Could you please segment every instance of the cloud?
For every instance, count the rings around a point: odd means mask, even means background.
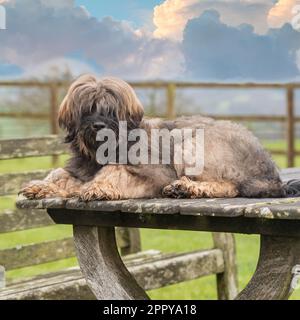
[[[129,22],[117,21],[110,17],[99,20],[91,16],[85,8],[76,6],[74,0],[12,0],[5,4],[7,11],[7,30],[0,32],[0,73],[6,74],[10,72],[19,75],[22,71],[25,76],[47,75],[47,70],[58,70],[63,73],[67,69],[73,69],[74,75],[86,71],[109,75],[119,76],[128,79],[145,79],[150,78],[175,79],[191,77],[198,80],[231,80],[235,79],[276,80],[293,79],[299,75],[300,53],[300,33],[293,30],[289,24],[279,28],[268,30],[267,17],[274,4],[274,0],[245,0],[241,1],[231,0],[168,0],[154,9],[154,19],[157,28],[154,33],[143,30],[135,30]],[[211,7],[218,11],[206,11]]]
[[[169,38],[175,40],[182,40],[182,33],[185,27],[188,20],[198,16],[200,12],[199,8],[194,11],[190,9],[196,5],[198,1],[196,0],[167,0],[160,5],[159,5],[154,8],[154,12],[153,21],[156,28],[154,32],[154,36],[158,38]]]
[[[40,78],[44,79],[59,78],[64,75],[70,75],[76,77],[82,74],[87,73],[92,73],[96,70],[88,63],[75,59],[66,57],[58,57],[46,61],[24,70],[23,75],[22,73],[22,78]]]
[[[279,0],[271,9],[268,14],[268,22],[270,27],[274,28],[278,28],[282,27],[285,23],[291,23],[292,17],[293,19],[292,9],[298,4],[300,4],[297,0]]]
[[[12,0],[6,4],[7,14],[7,30],[0,33],[1,48],[0,53],[0,61],[13,65],[17,65],[24,69],[34,68],[38,64],[43,64],[47,61],[53,61],[59,57],[65,57],[75,52],[82,51],[82,59],[92,61],[99,66],[104,73],[131,78],[163,77],[168,72],[172,76],[182,72],[182,58],[178,46],[170,41],[154,39],[144,32],[136,32],[129,23],[122,21],[117,21],[109,17],[99,20],[89,15],[85,8],[76,6],[74,0]]]
[[[185,30],[182,48],[186,63],[187,73],[190,77],[199,79],[222,80],[253,80],[268,81],[287,80],[294,79],[299,76],[299,70],[297,64],[297,53],[300,48],[300,33],[294,30],[290,24],[285,25],[279,29],[271,29],[264,35],[259,35],[255,33],[253,27],[245,24],[238,27],[229,26],[220,21],[220,17],[217,11],[207,11],[200,17],[189,21]]]
[[[220,13],[221,21],[232,26],[237,26],[243,23],[248,23],[254,26],[255,31],[258,33],[264,33],[268,30],[267,16],[269,11],[273,6],[273,0],[244,0],[240,1],[232,0],[201,0],[167,0],[154,8],[153,22],[156,27],[153,35],[158,38],[167,38],[177,41],[181,41],[183,38],[183,32],[189,20],[200,16],[205,11],[209,9],[215,9]]]

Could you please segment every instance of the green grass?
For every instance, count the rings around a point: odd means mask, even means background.
[[[152,230],[144,229],[141,230],[143,250],[152,249],[156,249],[166,252],[181,252],[211,248],[213,244],[211,234],[198,232]],[[196,280],[183,283],[148,292],[152,299],[216,299],[216,283],[215,276],[210,276]],[[61,239],[71,235],[71,230],[70,226],[50,226],[50,227],[10,233],[0,235],[0,249],[14,247],[21,244],[27,244],[41,242],[45,240],[50,240]],[[236,235],[237,247],[237,255],[240,290],[244,287],[251,277],[255,269],[258,256],[259,244],[259,236],[254,236]],[[71,258],[62,261],[45,264],[33,267],[29,267],[11,271],[7,273],[8,280],[14,280],[39,274],[57,271],[63,268],[74,266],[77,263],[75,258]],[[0,161],[0,173],[15,172],[20,172],[26,170],[46,169],[50,167],[52,162],[50,157],[28,159]],[[0,210],[7,208],[13,208],[14,204],[14,197],[7,197],[5,198],[0,198]],[[283,149],[283,142],[266,142],[265,145],[270,148],[277,149]],[[280,167],[285,167],[286,161],[285,157],[281,156],[273,157]],[[292,299],[300,300],[300,289],[293,294]],[[58,165],[62,165],[67,157],[60,157]],[[296,164],[300,167],[300,159],[298,158]],[[297,141],[298,150],[300,147],[300,141]]]

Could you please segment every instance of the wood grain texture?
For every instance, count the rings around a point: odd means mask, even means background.
[[[4,269],[9,270],[50,262],[55,261],[67,258],[74,257],[75,255],[74,247],[72,238],[67,238],[58,240],[39,243],[21,246],[22,245],[12,248],[4,249],[0,250],[0,258],[1,264],[6,268]]]
[[[19,173],[16,173],[0,174],[0,196],[11,195],[16,195],[20,190],[23,184],[28,182],[32,180],[39,180],[43,179],[47,176],[50,171],[51,170],[37,170],[35,171]]]
[[[74,226],[74,239],[78,260],[83,274],[91,290],[99,300],[141,300],[148,299],[147,295],[132,276],[124,265],[119,255],[115,239],[115,232],[113,227],[105,228],[101,228],[81,226]]]
[[[251,280],[244,290],[238,295],[237,300],[280,300],[287,299],[293,291],[291,284],[293,276],[292,270],[296,265],[300,265],[300,238],[276,237],[261,236],[261,244],[259,260],[255,273]]]
[[[48,135],[50,136],[38,137],[39,138],[20,139],[0,140],[0,160],[31,157],[67,154],[67,148],[63,143],[62,138],[55,135]]]
[[[0,233],[5,233],[18,231],[36,228],[48,226],[53,225],[54,223],[45,210],[31,209],[16,209],[12,210],[8,209],[0,212]]]
[[[223,272],[224,265],[221,250],[217,249],[213,249],[180,254],[164,254],[156,250],[150,250],[127,256],[122,259],[130,272],[144,290],[150,290],[164,286],[198,278],[209,274],[213,274],[217,272]],[[27,300],[31,299],[36,300],[60,300],[73,299],[77,300],[88,299],[95,299],[95,297],[87,285],[85,280],[79,268],[75,267],[67,270],[30,279],[21,283],[11,284],[4,290],[0,291],[0,300]]]
[[[138,283],[142,285],[146,290],[155,289],[174,284],[199,278],[205,276],[224,272],[224,263],[222,251],[219,249],[212,249],[210,250],[196,251],[183,254],[168,254],[163,258],[153,259],[142,266],[136,266],[128,269],[133,273]]]
[[[133,228],[116,228],[116,236],[117,244],[121,251],[121,255],[127,255],[137,253],[141,251],[141,238],[140,234],[139,229]]]
[[[0,261],[7,271],[9,270],[31,266],[60,260],[68,258],[75,257],[75,252],[72,237],[68,238],[26,245],[20,245],[13,248],[9,248],[0,250]],[[130,229],[118,228],[116,231],[117,242],[122,254],[132,254],[141,250],[139,230],[135,229]],[[126,238],[123,234],[127,234]]]
[[[183,199],[179,200],[175,199],[156,199],[134,200],[108,201],[101,201],[83,202],[76,199],[66,200],[64,205],[59,207],[69,209],[85,211],[134,213],[142,215],[152,214],[163,215],[163,214],[174,215],[178,214],[186,216],[201,216],[224,217],[253,217],[257,218],[289,220],[300,219],[300,198],[283,198],[261,199],[255,199],[235,198],[233,199]],[[54,209],[54,201],[34,200],[20,200],[16,203],[18,208],[50,208],[50,204]]]
[[[220,249],[223,255],[224,265],[224,272],[217,274],[217,284],[218,300],[231,300],[235,299],[239,292],[238,287],[238,272],[236,255],[236,251],[235,238],[233,234],[227,233],[213,233],[214,247]]]

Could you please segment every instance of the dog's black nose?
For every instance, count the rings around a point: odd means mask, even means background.
[[[92,128],[97,131],[101,130],[105,128],[106,128],[106,124],[103,122],[95,122],[94,124],[93,122]]]

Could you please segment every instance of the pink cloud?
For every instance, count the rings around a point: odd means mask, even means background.
[[[270,27],[275,28],[279,28],[286,23],[291,23],[293,16],[292,10],[296,5],[300,3],[298,0],[279,0],[269,12],[268,17],[268,23]]]

